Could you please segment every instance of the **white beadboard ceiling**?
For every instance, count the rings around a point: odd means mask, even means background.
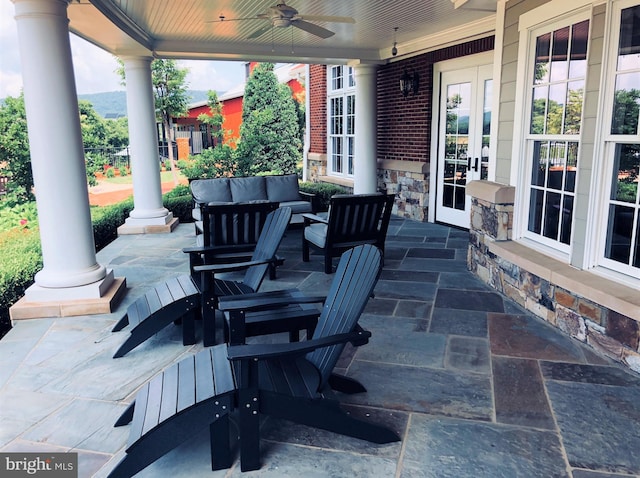
[[[390,59],[395,27],[397,27],[398,59],[467,39],[485,36],[494,30],[496,0],[326,0],[320,1],[288,0],[287,5],[296,9],[302,15],[352,17],[356,23],[311,22],[336,33],[325,40],[297,28],[271,28],[257,38],[248,38],[256,31],[270,24],[267,20],[252,19],[257,15],[268,12],[269,7],[279,3],[271,0],[72,0],[68,9],[71,31],[115,55],[153,54],[161,58],[292,61],[315,63],[344,62],[384,62]],[[240,22],[232,19],[249,18]],[[218,21],[222,14],[226,21]]]

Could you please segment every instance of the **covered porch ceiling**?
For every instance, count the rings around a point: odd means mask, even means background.
[[[340,0],[325,0],[316,2],[289,0],[286,7],[293,7],[303,19],[328,31],[335,33],[325,38],[296,27],[271,27],[272,7],[283,0],[183,0],[177,1],[155,0],[73,0],[68,7],[71,31],[114,55],[151,55],[160,58],[220,60],[328,63],[382,63],[411,56],[465,40],[485,36],[495,29],[496,0],[358,0],[347,2]],[[352,18],[354,22],[317,20],[312,17],[325,16]],[[391,53],[396,26],[398,55],[393,57]]]

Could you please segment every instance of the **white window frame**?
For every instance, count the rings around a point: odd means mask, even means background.
[[[611,178],[616,146],[618,144],[640,143],[640,128],[636,135],[611,135],[611,128],[617,71],[616,63],[617,61],[621,18],[621,13],[624,9],[640,5],[639,0],[613,0],[607,12],[607,16],[604,41],[601,83],[601,92],[597,117],[603,119],[598,122],[594,172],[590,190],[598,192],[590,197],[590,209],[591,213],[587,227],[591,230],[600,232],[587,245],[585,262],[596,273],[633,287],[640,287],[640,270],[605,257],[609,216],[609,206],[612,183]]]
[[[355,155],[355,70],[352,66],[344,65],[327,65],[327,174],[331,176],[353,179],[353,163]],[[342,129],[340,134],[332,134],[333,117],[332,102],[339,99],[343,101]],[[342,167],[341,171],[336,170],[334,163],[334,139],[340,139],[343,149],[341,155]],[[335,85],[334,71],[338,69],[342,69],[341,84]],[[350,101],[354,103],[350,114],[347,106]]]
[[[519,44],[516,89],[522,93],[516,96],[514,121],[513,154],[515,164],[511,171],[511,183],[516,185],[513,238],[536,250],[568,263],[571,256],[571,246],[528,231],[528,218],[530,195],[530,184],[534,138],[530,140],[529,133],[533,93],[530,80],[533,74],[537,36],[586,20],[590,21],[589,27],[591,33],[592,11],[592,2],[583,0],[564,0],[562,1],[552,1],[520,16],[519,27]],[[580,134],[574,139],[578,141],[578,158],[580,158],[580,145],[584,128],[581,128]],[[574,141],[561,134],[557,139],[561,140]],[[577,192],[579,177],[578,172],[575,191]],[[576,227],[572,227],[572,237]],[[543,140],[551,139],[548,135]]]

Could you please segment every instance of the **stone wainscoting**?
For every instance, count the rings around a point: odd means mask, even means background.
[[[470,245],[468,253],[468,266],[480,279],[518,303],[523,307],[575,338],[588,344],[600,354],[622,363],[640,374],[640,294],[636,290],[584,270],[580,270],[511,240],[512,234],[514,187],[483,181],[476,181],[468,185],[467,192],[472,198],[470,237]]]
[[[393,213],[398,216],[424,222],[428,220],[429,188],[429,164],[423,162],[390,160],[378,162],[378,188],[389,193],[396,193],[395,205]]]

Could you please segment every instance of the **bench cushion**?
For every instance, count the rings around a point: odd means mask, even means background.
[[[232,201],[237,203],[257,201],[267,201],[267,195],[264,177],[260,176],[256,176],[254,177],[241,177],[230,179],[230,188],[232,197]]]
[[[212,179],[205,179],[195,180],[190,183],[190,187],[194,200],[199,203],[228,203],[233,201],[228,178],[216,178]]]
[[[266,188],[268,199],[273,202],[300,201],[298,178],[296,174],[287,175],[265,176]]]

